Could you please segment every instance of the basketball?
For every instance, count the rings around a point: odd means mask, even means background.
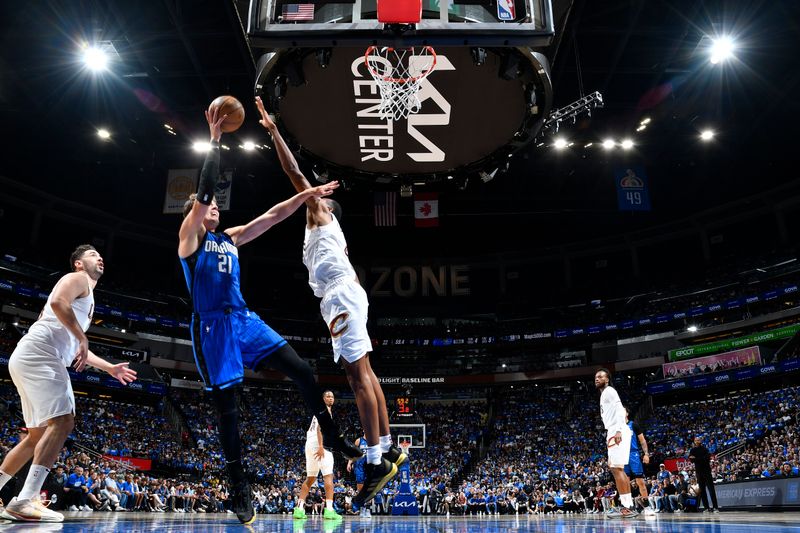
[[[228,115],[221,125],[222,132],[229,133],[237,130],[242,124],[244,120],[245,114],[243,106],[239,100],[232,96],[228,95],[224,95],[218,97],[212,101],[209,107],[209,112],[213,112],[214,108],[219,108],[219,115]]]

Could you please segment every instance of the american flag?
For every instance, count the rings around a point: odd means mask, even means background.
[[[314,4],[284,4],[282,7],[282,16],[284,21],[303,21],[314,20],[314,13],[315,9]]]
[[[375,226],[396,226],[396,192],[374,192],[374,220]]]

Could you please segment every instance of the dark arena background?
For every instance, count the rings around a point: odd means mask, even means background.
[[[113,362],[129,361],[139,379],[125,387],[99,370],[69,371],[76,398],[75,425],[43,486],[43,496],[65,521],[30,525],[0,520],[0,531],[217,531],[243,528],[232,511],[215,409],[196,369],[190,337],[192,307],[176,251],[183,203],[195,189],[209,143],[204,111],[217,95],[234,95],[245,107],[244,125],[221,138],[221,180],[215,189],[224,228],[244,224],[294,193],[256,111],[253,98],[260,95],[313,186],[338,179],[349,257],[369,298],[370,359],[386,395],[394,443],[409,445],[409,466],[369,503],[371,519],[350,509],[357,483],[345,460],[336,455],[334,509],[344,520],[324,520],[322,483],[308,495],[305,520],[292,519],[305,471],[305,438],[311,419],[294,384],[278,372],[247,373],[237,396],[245,466],[257,515],[249,530],[307,532],[621,531],[732,533],[755,527],[777,532],[800,532],[800,299],[800,179],[797,166],[800,12],[797,1],[667,0],[422,0],[422,18],[409,26],[383,26],[375,0],[141,0],[5,1],[0,9],[0,223],[0,450],[3,456],[26,435],[19,396],[8,370],[9,357],[40,312],[76,245],[92,243],[105,260],[88,337],[91,351]],[[303,208],[241,251],[241,287],[248,304],[311,365],[320,385],[335,392],[334,415],[351,441],[364,434],[343,367],[333,362],[330,338],[302,261]],[[632,489],[637,518],[610,519],[606,511],[621,505],[610,468],[594,373],[603,366],[651,451],[644,469],[645,493]],[[434,48],[437,66],[420,84],[418,112],[396,121],[377,113],[380,96],[362,57],[368,46]],[[690,451],[696,436],[709,451],[719,513],[704,508]],[[0,492],[7,506],[26,480],[26,466]],[[102,491],[110,477],[122,493]],[[80,500],[70,484],[93,497]]]

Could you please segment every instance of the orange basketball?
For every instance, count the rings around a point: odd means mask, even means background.
[[[218,116],[228,115],[221,125],[222,132],[229,133],[235,131],[241,126],[244,120],[245,114],[243,106],[239,100],[232,96],[228,95],[224,95],[218,97],[212,101],[209,107],[209,112],[213,112],[214,108],[219,108]]]

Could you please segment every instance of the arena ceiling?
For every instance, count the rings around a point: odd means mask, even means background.
[[[789,0],[756,2],[677,0],[554,0],[555,11],[562,26],[549,53],[557,108],[599,90],[606,106],[561,128],[561,133],[575,145],[556,153],[548,137],[513,156],[508,170],[487,183],[474,179],[465,189],[441,187],[439,229],[414,229],[411,200],[400,201],[398,228],[374,228],[371,187],[359,186],[338,195],[344,206],[350,245],[384,257],[478,256],[523,249],[539,249],[623,233],[684,219],[714,206],[746,198],[797,179],[794,158],[800,73],[796,66],[800,27],[797,3]],[[161,214],[167,170],[200,166],[203,157],[189,149],[193,140],[205,136],[202,111],[217,94],[234,94],[249,103],[260,50],[250,48],[243,27],[248,2],[227,0],[87,1],[3,2],[0,39],[0,116],[2,120],[3,168],[0,175],[61,199],[88,204],[104,212],[168,233],[176,231],[177,218]],[[223,215],[231,224],[246,220],[292,192],[269,150],[246,153],[235,147],[248,138],[265,140],[249,106],[246,124],[229,142],[234,148],[223,156],[236,169],[231,213]],[[620,165],[639,164],[646,170],[652,207],[650,212],[619,212],[613,170]],[[82,41],[109,41],[117,55],[105,75],[92,75],[82,68],[77,49]],[[711,66],[705,53],[712,36],[730,32],[739,44],[733,62]],[[297,256],[299,219],[278,230],[263,250]],[[629,152],[602,152],[597,143],[608,136],[633,138],[636,146]],[[698,141],[699,130],[707,126],[718,132],[712,143]],[[96,138],[97,127],[109,128],[113,136],[108,143]],[[5,219],[7,231],[29,221]],[[652,120],[645,131],[635,132],[644,117]]]

